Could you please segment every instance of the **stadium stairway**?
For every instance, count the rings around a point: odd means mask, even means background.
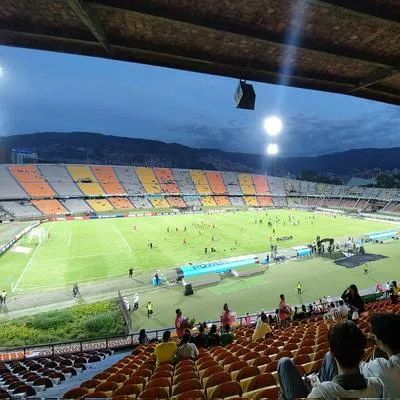
[[[79,386],[82,382],[87,380],[92,379],[92,377],[110,367],[121,359],[130,354],[129,352],[122,352],[120,353],[115,353],[103,360],[95,363],[87,364],[87,369],[76,375],[67,380],[64,384],[58,385],[48,389],[44,393],[46,398],[61,398],[64,393],[75,387]]]

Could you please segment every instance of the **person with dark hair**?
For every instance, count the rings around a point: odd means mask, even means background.
[[[234,334],[231,332],[230,331],[230,327],[231,326],[227,325],[224,327],[224,331],[221,335],[220,338],[220,342],[221,346],[225,346],[233,342],[234,338]]]
[[[364,303],[360,295],[359,295],[357,286],[354,284],[352,284],[344,291],[341,297],[348,306],[350,310],[349,311],[349,319],[355,320],[359,320],[359,315],[365,311]]]
[[[389,291],[390,297],[392,304],[397,304],[398,300],[398,296],[400,291],[400,289],[398,286],[396,281],[392,281],[390,287]]]
[[[217,332],[217,326],[214,324],[213,324],[210,329],[207,340],[207,346],[210,347],[215,346],[219,346],[220,344],[220,338]]]
[[[176,331],[176,335],[180,338],[184,335],[185,325],[185,319],[182,315],[182,313],[180,309],[176,309],[175,327]]]
[[[400,328],[400,315],[391,313],[379,313],[373,315],[370,319],[371,329],[377,346],[381,351],[387,355],[388,359],[382,357],[378,357],[371,361],[367,362],[361,364],[360,369],[362,373],[365,377],[378,377],[383,381],[384,387],[384,398],[397,398],[400,393],[400,342],[399,338]]]
[[[254,332],[252,336],[252,341],[254,342],[261,338],[263,338],[263,339],[273,331],[268,323],[268,320],[267,315],[263,312],[262,311],[260,316],[257,320],[256,325]]]
[[[191,335],[189,333],[185,333],[182,337],[182,343],[177,352],[177,357],[179,360],[190,359],[195,360],[197,357],[199,353],[197,348],[195,344],[191,343],[190,342]]]
[[[170,341],[171,333],[168,329],[163,334],[162,342],[158,344],[155,348],[154,352],[157,362],[158,366],[160,363],[169,362],[173,363],[177,349],[177,344]]]
[[[285,297],[284,294],[281,294],[280,296],[280,300],[278,308],[279,310],[280,327],[282,328],[286,328],[287,326],[287,321],[290,315],[290,309],[287,305],[285,301]]]
[[[207,335],[205,332],[205,326],[202,324],[201,324],[198,329],[199,331],[198,335],[193,338],[193,340],[197,347],[206,347],[207,345]]]
[[[383,385],[380,379],[373,377],[366,378],[360,371],[360,363],[364,355],[366,344],[366,337],[353,321],[342,321],[331,326],[328,332],[328,339],[330,350],[326,355],[321,369],[318,375],[304,381],[301,376],[292,360],[286,357],[282,358],[278,361],[278,373],[282,396],[285,399],[302,398],[355,398],[383,398]]]
[[[233,320],[232,315],[230,311],[227,303],[226,302],[223,306],[223,312],[221,316],[221,326],[225,327],[227,325],[231,326]]]
[[[145,329],[141,329],[139,333],[139,335],[138,340],[139,344],[147,344],[149,343],[149,339],[146,334]]]

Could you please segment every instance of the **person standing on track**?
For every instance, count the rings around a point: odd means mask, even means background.
[[[364,266],[364,275],[367,275],[368,273],[368,266],[367,262]]]
[[[132,278],[133,276],[133,268],[131,268],[133,267],[129,268],[129,278]]]
[[[153,313],[153,306],[151,302],[152,301],[148,301],[147,308],[147,315],[149,319]]]
[[[134,306],[133,311],[138,311],[139,303],[139,296],[137,292],[134,294],[134,298],[133,300]]]
[[[302,294],[302,285],[300,281],[298,281],[297,286],[297,294],[300,295]]]

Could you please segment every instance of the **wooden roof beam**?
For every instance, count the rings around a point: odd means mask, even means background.
[[[81,20],[88,28],[96,39],[107,52],[112,57],[112,51],[108,41],[108,39],[104,29],[102,25],[98,19],[93,13],[88,6],[84,4],[82,0],[67,0],[67,3],[73,10]]]
[[[287,46],[287,39],[285,34],[279,34],[263,30],[256,26],[233,23],[226,21],[222,21],[202,16],[183,13],[181,10],[175,9],[171,6],[155,6],[142,1],[118,0],[90,0],[86,2],[94,7],[103,7],[111,9],[118,9],[130,12],[135,12],[141,14],[196,26],[246,37],[249,39],[257,39],[273,45]],[[391,59],[366,52],[362,52],[337,45],[320,45],[309,39],[302,37],[301,42],[296,46],[300,49],[314,51],[324,54],[328,54],[337,57],[341,57],[376,65],[382,67],[393,67],[397,60],[395,58]]]
[[[396,69],[394,68],[392,69],[380,70],[375,73],[364,80],[360,82],[360,84],[348,91],[349,95],[361,89],[364,89],[376,84],[386,79],[400,74],[400,69]]]

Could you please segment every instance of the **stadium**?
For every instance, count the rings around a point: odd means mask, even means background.
[[[400,189],[327,184],[276,176],[272,173],[259,174],[221,168],[212,170],[139,165],[101,165],[89,163],[35,163],[0,163],[0,398],[135,398],[148,399],[291,398],[323,393],[324,382],[335,383],[337,392],[346,396],[384,398],[400,394],[398,340],[399,317],[398,256],[400,252]],[[323,18],[327,24],[298,25],[310,36],[302,41],[284,42],[279,27],[284,24],[275,12],[286,12],[284,5],[270,1],[269,18],[276,23],[276,32],[264,32],[263,18],[252,16],[245,3],[225,5],[232,19],[221,18],[207,7],[189,12],[185,1],[176,1],[170,10],[158,4],[72,0],[64,4],[42,0],[38,12],[24,7],[24,1],[12,0],[12,12],[8,15],[0,5],[0,18],[15,28],[4,30],[0,44],[110,58],[285,85],[284,76],[291,75],[291,86],[340,93],[400,105],[396,49],[382,51],[380,43],[392,44],[399,10],[396,4],[388,1],[385,12],[371,2],[364,6],[319,0],[300,12]],[[295,69],[283,73],[263,60],[264,52],[272,57],[289,47],[296,47],[300,53]],[[319,40],[336,32],[337,19],[345,21],[345,29],[363,31],[371,38],[363,49],[344,33],[345,42]],[[258,51],[258,62],[230,56],[228,43],[237,46],[237,52],[249,56],[251,50]],[[337,370],[329,379],[315,378],[331,361]],[[389,366],[391,375],[383,368],[362,370],[363,362]],[[343,381],[345,375],[361,375],[363,384]],[[301,382],[301,391],[289,391],[297,374]],[[341,365],[359,348],[350,369]],[[379,25],[380,36],[369,31],[372,23]],[[335,346],[334,334],[348,335]],[[247,13],[238,24],[233,22],[245,9]],[[268,156],[274,157],[277,148],[269,146]],[[262,42],[270,51],[259,51]],[[285,380],[284,368],[292,372]],[[140,40],[132,40],[134,29]],[[312,386],[305,389],[302,378]]]

